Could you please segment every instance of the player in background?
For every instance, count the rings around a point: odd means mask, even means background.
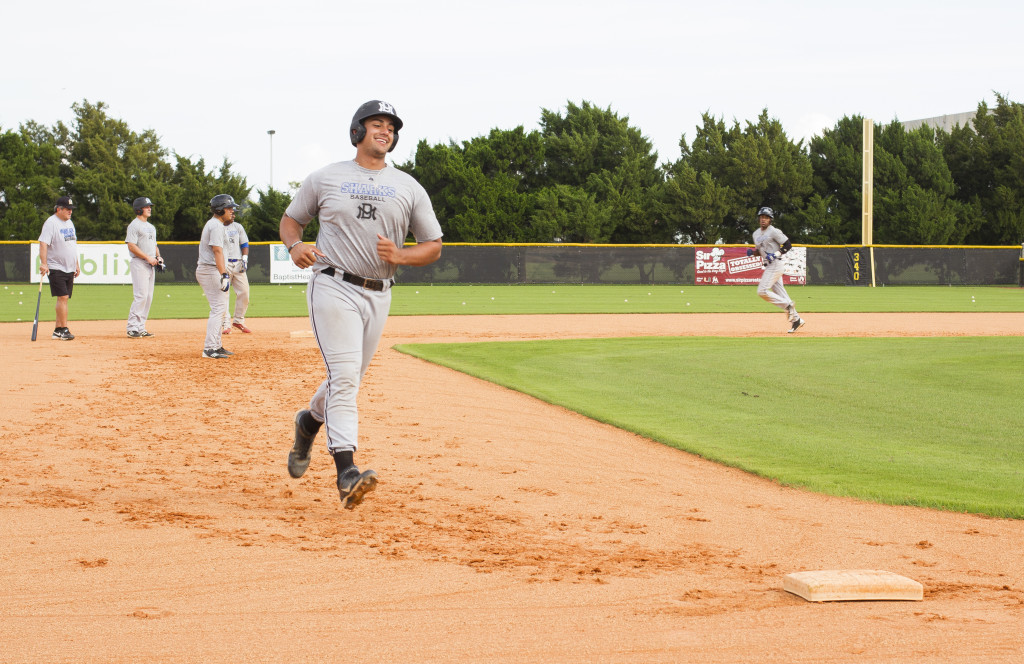
[[[230,195],[220,194],[211,199],[210,204],[212,215],[204,227],[201,237],[196,275],[210,306],[202,357],[212,359],[224,359],[234,354],[223,348],[221,337],[223,316],[226,308],[226,300],[224,296],[230,286],[230,280],[224,251],[225,243],[225,228],[234,221],[235,210],[238,206]]]
[[[74,279],[81,275],[75,227],[71,220],[74,204],[70,197],[64,196],[56,200],[54,213],[44,222],[39,238],[40,274],[48,277],[51,295],[57,298],[55,306],[55,328],[51,339],[71,340],[75,338],[67,326],[68,320],[68,303],[72,296]]]
[[[225,302],[222,334],[229,334],[233,328],[247,334],[252,331],[244,325],[246,311],[249,305],[250,291],[247,275],[249,248],[248,237],[243,227],[236,220],[225,228],[225,251],[227,266],[231,284],[235,292],[236,300],[233,322],[229,312],[229,305],[230,291],[225,291],[224,296]]]
[[[791,328],[787,331],[792,334],[806,323],[797,312],[793,301],[788,295],[783,283],[784,268],[782,256],[792,248],[790,239],[777,228],[771,225],[775,215],[771,207],[761,207],[758,211],[759,227],[753,232],[753,241],[755,249],[747,249],[747,255],[752,256],[756,250],[761,257],[764,265],[764,271],[756,292],[762,298],[787,312]]]
[[[157,244],[156,227],[148,221],[152,214],[152,202],[147,196],[134,199],[133,206],[136,216],[128,226],[125,241],[128,249],[132,256],[129,267],[133,286],[133,301],[131,305],[127,322],[127,336],[131,338],[149,337],[153,336],[145,327],[153,300],[155,285],[155,275],[158,268],[162,268],[163,263]]]
[[[326,425],[327,447],[336,465],[338,491],[343,507],[353,509],[378,482],[375,470],[360,472],[353,459],[358,446],[357,390],[376,349],[389,311],[394,274],[398,265],[423,266],[438,260],[442,250],[442,232],[425,189],[408,174],[386,164],[385,156],[395,147],[403,124],[392,104],[374,100],[359,106],[350,124],[350,139],[357,152],[354,160],[333,163],[308,175],[280,221],[280,237],[297,267],[314,269],[307,290],[307,302],[312,329],[328,374],[311,399],[308,409],[300,410],[294,418],[294,445],[287,459],[290,476],[300,478],[309,466],[312,442],[322,425]],[[302,243],[303,228],[316,216],[321,227],[314,246]],[[410,229],[417,244],[403,247]]]

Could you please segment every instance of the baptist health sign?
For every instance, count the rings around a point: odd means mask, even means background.
[[[75,283],[100,284],[131,284],[130,266],[132,256],[125,244],[120,244],[78,244],[80,275],[75,278]],[[32,243],[30,260],[33,267],[31,274],[31,283],[38,283],[41,277],[39,272],[40,264],[38,243]]]
[[[270,283],[287,283],[308,282],[313,274],[311,268],[299,268],[293,263],[285,246],[276,244],[270,246]]]

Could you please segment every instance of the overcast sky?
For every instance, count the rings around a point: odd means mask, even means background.
[[[31,2],[16,0],[0,11],[0,131],[31,119],[48,126],[73,120],[71,105],[84,99],[108,104],[108,115],[125,120],[134,131],[154,129],[167,149],[217,166],[226,157],[257,191],[271,183],[280,190],[322,165],[354,156],[346,131],[354,111],[364,100],[383,99],[392,103],[405,123],[393,156],[395,163],[412,158],[417,142],[461,142],[497,129],[537,129],[542,108],[565,111],[566,103],[588,101],[626,117],[653,142],[662,163],[678,159],[681,135],[691,141],[705,111],[730,123],[753,121],[765,107],[794,140],[818,134],[844,116],[861,115],[883,123],[975,110],[981,100],[994,105],[994,91],[1024,102],[1024,4],[1016,0],[846,2],[722,0],[707,2],[635,0],[410,1],[359,3],[342,0],[129,2],[120,0]]]

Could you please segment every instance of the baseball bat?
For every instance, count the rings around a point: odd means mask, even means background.
[[[42,286],[42,275],[40,278],[39,290],[37,299],[37,303],[31,337],[31,341],[36,341],[37,337],[38,324],[39,320],[39,313],[41,300]]]

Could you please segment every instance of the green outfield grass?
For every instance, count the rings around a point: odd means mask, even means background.
[[[1024,447],[1019,443],[1024,421],[1020,392],[1020,368],[1024,363],[1024,338],[823,339],[825,338],[647,338],[456,344],[398,345],[399,350],[525,393],[703,457],[791,485],[825,493],[882,502],[979,513],[999,517],[1024,518]]]
[[[571,314],[576,313],[718,313],[779,312],[756,296],[754,286],[518,285],[402,285],[395,287],[391,313],[397,315]],[[1024,289],[1004,287],[943,287],[931,286],[888,288],[825,286],[790,286],[790,291],[801,312],[1024,312]],[[70,307],[70,320],[114,320],[127,317],[132,298],[131,285],[79,285],[75,287]],[[253,284],[248,318],[306,316],[305,284],[287,285]],[[207,318],[209,307],[198,284],[157,285],[151,319],[185,318]],[[0,322],[33,320],[38,285],[8,283],[0,291]],[[46,285],[39,317],[46,321],[54,320],[54,306]]]

